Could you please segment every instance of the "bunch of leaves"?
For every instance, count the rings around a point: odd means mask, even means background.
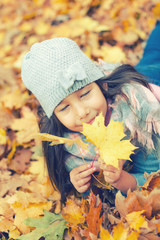
[[[160,177],[158,173],[151,175],[142,188],[142,190],[138,189],[133,192],[129,191],[128,190],[127,197],[122,196],[121,192],[117,192],[115,208],[110,208],[106,203],[102,202],[98,195],[96,195],[91,191],[89,195],[86,199],[72,198],[74,197],[68,199],[65,206],[60,214],[57,214],[45,211],[44,216],[40,219],[27,219],[24,223],[35,228],[32,232],[22,236],[18,239],[31,239],[37,240],[43,237],[46,239],[57,239],[74,239],[103,240],[107,239],[114,240],[126,240],[149,239],[158,239],[160,228],[160,218],[159,214],[160,210]],[[108,222],[104,221],[107,217]]]

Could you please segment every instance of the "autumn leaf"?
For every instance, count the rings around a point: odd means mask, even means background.
[[[51,201],[48,201],[38,193],[31,193],[20,191],[15,191],[15,195],[14,193],[10,198],[7,199],[7,203],[9,203],[11,208],[14,212],[15,213],[14,224],[23,234],[28,233],[30,230],[30,228],[24,224],[24,220],[28,218],[29,217],[34,218],[38,218],[43,214],[43,210],[50,210],[52,205]]]
[[[124,226],[125,225],[121,222],[122,223],[116,224],[118,225],[113,228],[113,234],[110,234],[108,230],[106,230],[103,228],[101,228],[100,237],[100,239],[98,240],[107,240],[105,239],[110,240],[137,240],[139,235],[139,233],[135,231],[132,231],[130,234],[129,228]]]
[[[39,130],[36,117],[32,111],[27,107],[23,107],[22,110],[22,115],[23,117],[15,119],[14,120],[11,125],[11,127],[13,130],[17,130],[16,134],[17,140],[19,144],[23,144],[28,142],[36,138],[34,137],[38,134]]]
[[[150,218],[152,213],[152,205],[151,201],[149,201],[148,197],[142,194],[144,193],[138,191],[130,192],[132,191],[128,191],[126,199],[120,192],[120,190],[116,195],[115,204],[117,209],[121,216],[121,217],[125,217],[128,214],[133,212],[142,211],[142,210],[144,211],[147,218]]]
[[[160,177],[159,175],[160,171],[153,173],[149,175],[147,180],[143,186],[142,189],[144,189],[151,192],[154,188],[159,187],[160,187]]]
[[[83,124],[83,129],[82,133],[86,136],[86,139],[95,145],[98,149],[100,154],[101,162],[103,162],[108,165],[112,165],[117,168],[119,167],[119,159],[131,160],[130,156],[135,148],[131,143],[130,140],[122,140],[125,136],[124,132],[123,131],[123,123],[121,122],[116,122],[111,119],[109,125],[105,128],[104,122],[104,118],[101,113],[99,116],[98,115],[92,125],[84,123]]]
[[[145,216],[142,216],[142,215],[144,211],[143,210],[141,211],[137,211],[127,214],[127,216],[125,217],[128,223],[130,228],[137,231],[138,233],[140,230],[140,228],[148,228],[148,224],[146,220],[145,221]]]
[[[96,176],[94,174],[93,176],[92,183],[93,185],[103,189],[113,189],[113,187],[105,181],[103,171],[102,169]]]
[[[28,169],[30,161],[30,160],[32,153],[30,149],[26,149],[24,148],[16,152],[15,157],[10,161],[9,165],[10,169],[15,170],[15,171],[20,173],[24,172]]]
[[[101,225],[100,232],[100,238],[97,239],[102,240],[107,240],[105,239],[109,240],[113,240],[113,238],[110,234],[108,230],[104,229]]]
[[[0,98],[0,100],[1,104],[2,104],[7,108],[11,109],[15,108],[16,109],[20,108],[24,106],[26,102],[29,97],[28,93],[26,92],[22,94],[22,92],[18,88],[13,91],[10,91]]]
[[[31,227],[35,227],[36,229],[29,233],[25,235],[20,236],[18,239],[23,240],[29,240],[27,239],[34,240],[38,240],[42,237],[46,238],[44,239],[52,240],[52,239],[56,240],[63,239],[64,231],[67,227],[66,223],[67,223],[62,217],[61,215],[56,214],[45,211],[44,212],[44,217],[43,217],[39,219],[35,219],[29,218],[25,220],[25,224]]]
[[[71,232],[73,234],[79,231],[80,230],[80,226],[85,222],[85,211],[84,213],[85,207],[85,201],[87,201],[83,199],[81,203],[79,204],[74,201],[76,200],[68,199],[66,203],[66,206],[63,208],[62,213],[63,218],[67,220],[66,221],[69,223],[67,225],[71,228],[70,232],[69,232],[71,236]]]
[[[61,137],[60,137],[53,135],[45,133],[39,133],[38,136],[42,141],[51,141],[50,145],[66,144],[69,144],[67,145],[71,146],[76,143],[79,146],[84,149],[88,150],[87,145],[86,143],[85,143],[79,138],[78,137],[74,139],[69,139]]]
[[[99,234],[101,223],[102,225],[103,216],[101,216],[102,204],[101,199],[96,205],[96,197],[91,190],[89,197],[89,211],[86,216],[86,222],[88,227],[85,231],[84,229],[84,235],[87,237],[89,237],[91,232],[94,236],[98,236],[98,232]]]
[[[0,145],[6,144],[7,142],[8,136],[7,138],[6,131],[4,129],[0,128]]]

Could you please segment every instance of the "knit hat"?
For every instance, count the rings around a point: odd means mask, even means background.
[[[40,43],[36,43],[32,46],[30,50],[25,56],[23,60],[22,67],[22,79],[26,87],[33,93],[40,103],[49,119],[50,118],[56,106],[65,98],[72,93],[93,82],[105,76],[103,70],[99,67],[84,54],[73,40],[66,38],[61,37],[47,40]]]

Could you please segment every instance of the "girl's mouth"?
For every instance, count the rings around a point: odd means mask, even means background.
[[[95,118],[96,117],[92,118],[89,122],[88,120],[87,124],[92,124],[94,122]]]

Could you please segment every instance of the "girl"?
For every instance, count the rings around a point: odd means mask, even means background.
[[[124,159],[119,160],[120,169],[109,166],[102,167],[105,180],[117,189],[121,190],[124,194],[129,189],[134,190],[137,186],[141,186],[145,183],[144,172],[150,173],[159,170],[160,150],[160,109],[158,100],[154,97],[144,76],[139,73],[130,65],[117,65],[101,62],[97,64],[93,62],[83,53],[75,42],[67,38],[55,38],[34,44],[29,52],[25,55],[22,66],[22,79],[27,88],[33,93],[40,102],[41,106],[38,113],[41,119],[39,124],[41,132],[69,138],[74,138],[78,136],[84,140],[85,138],[82,134],[82,121],[91,124],[101,112],[105,118],[105,125],[107,126],[111,117],[116,121],[123,121],[125,133],[130,137],[134,145],[139,147],[138,151],[132,158],[134,164],[129,173],[123,170]],[[81,148],[86,164],[82,160],[81,156],[76,146],[69,147],[65,145],[50,146],[48,142],[43,142],[43,147],[49,175],[52,184],[58,188],[61,194],[62,202],[64,202],[69,191],[74,188],[80,193],[84,193],[90,188],[91,180],[91,174],[100,170],[97,160],[93,167],[91,164],[95,157],[96,153],[93,145],[89,143],[90,152],[87,152]]]

